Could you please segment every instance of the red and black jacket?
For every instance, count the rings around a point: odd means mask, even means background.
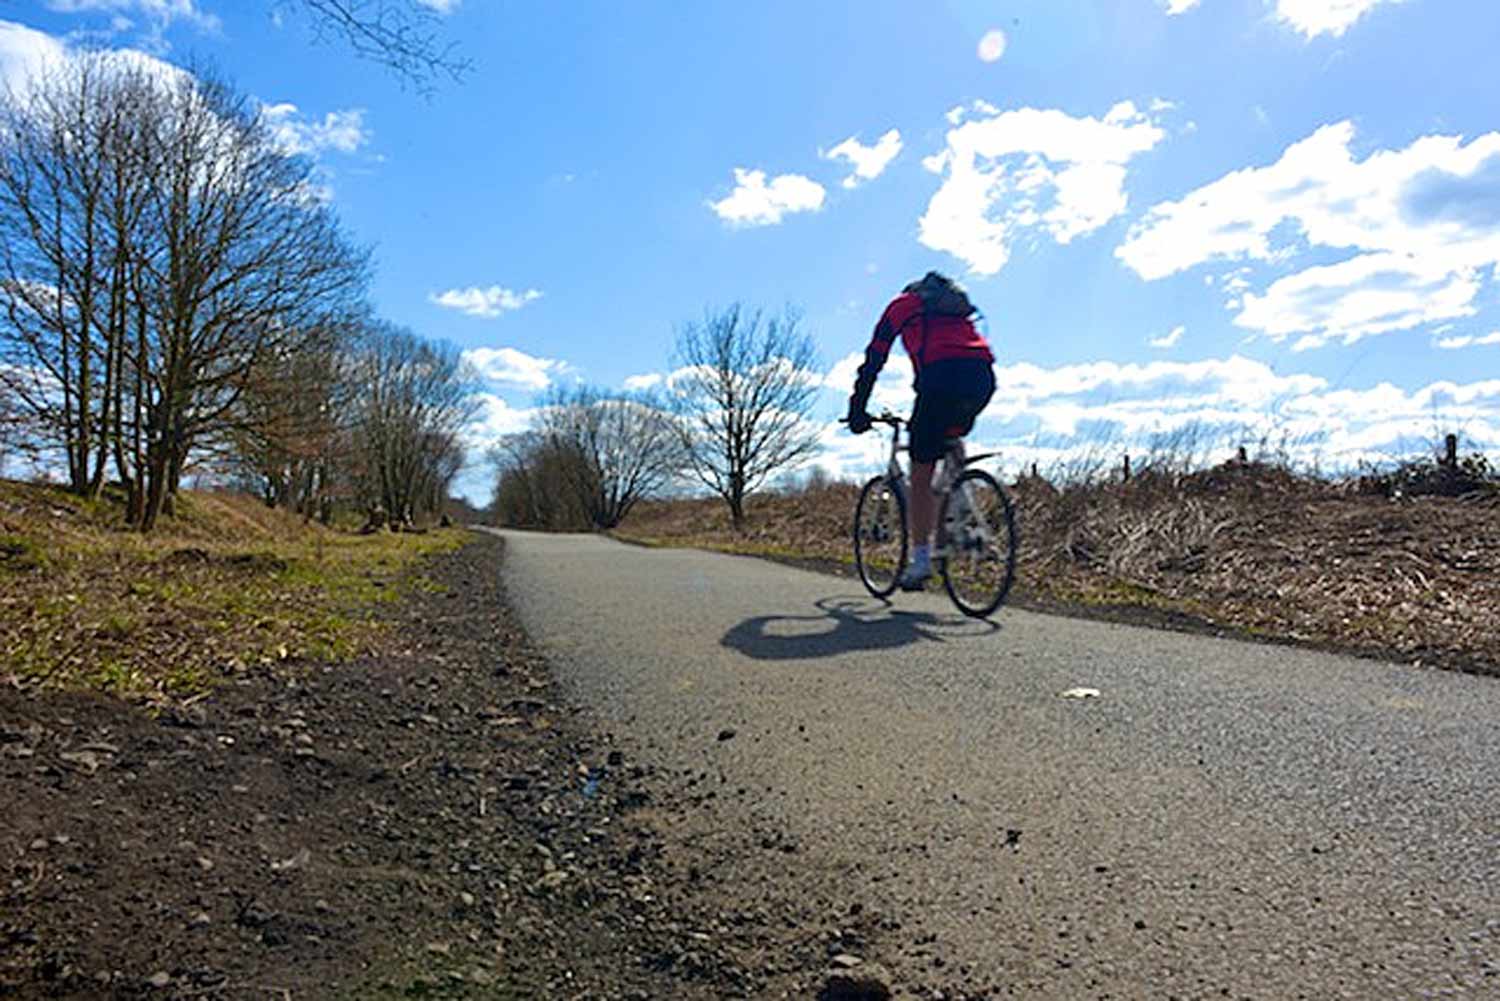
[[[994,359],[991,349],[970,318],[924,311],[922,298],[916,292],[902,292],[887,306],[876,326],[857,376],[850,410],[864,410],[875,381],[887,358],[893,342],[898,335],[912,361],[918,387],[924,367],[935,362],[957,359],[975,359],[992,363]]]

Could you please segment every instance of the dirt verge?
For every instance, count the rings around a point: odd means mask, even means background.
[[[884,933],[880,915],[837,911],[837,890],[787,889],[784,846],[771,837],[763,860],[735,861],[739,849],[684,846],[670,836],[682,818],[712,800],[695,777],[667,776],[625,757],[585,714],[566,706],[504,603],[498,572],[501,543],[487,536],[422,568],[432,583],[387,613],[396,620],[380,652],[337,667],[267,668],[238,678],[208,697],[156,713],[106,697],[0,690],[0,997],[321,998],[329,997],[692,998],[811,996],[829,956],[867,947]]]

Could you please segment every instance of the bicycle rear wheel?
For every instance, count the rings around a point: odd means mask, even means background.
[[[1004,602],[1014,582],[1019,544],[1013,505],[1007,493],[989,473],[978,469],[969,469],[962,473],[950,491],[944,496],[939,516],[946,554],[941,567],[945,587],[956,606],[967,615],[981,618],[989,616]]]
[[[905,499],[900,488],[887,477],[877,477],[864,484],[857,502],[853,535],[855,560],[860,577],[868,591],[877,598],[885,598],[895,590],[900,575],[906,564],[908,549]]]

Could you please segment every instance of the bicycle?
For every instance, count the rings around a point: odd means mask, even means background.
[[[933,559],[949,596],[961,612],[977,619],[989,616],[1004,602],[1014,582],[1019,542],[1013,503],[996,478],[973,465],[995,453],[965,456],[961,438],[949,438],[933,487],[938,503],[938,520]],[[905,472],[899,460],[902,427],[908,423],[898,416],[885,412],[870,421],[892,427],[891,450],[886,471],[863,484],[856,506],[853,539],[856,566],[863,584],[872,595],[883,600],[895,591],[908,560]]]

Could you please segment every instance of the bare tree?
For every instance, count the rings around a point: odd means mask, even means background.
[[[144,160],[142,113],[153,85],[142,68],[112,54],[89,52],[41,71],[23,91],[0,95],[0,364],[0,375],[13,399],[30,415],[31,430],[38,441],[59,450],[65,458],[70,488],[84,496],[98,493],[121,416],[120,405],[124,373],[124,307],[132,274],[133,253],[151,174]]]
[[[444,41],[440,28],[443,14],[439,3],[421,0],[289,0],[310,14],[317,35],[322,39],[331,36],[340,40],[359,56],[384,66],[423,92],[429,91],[439,77],[459,80],[470,68],[470,62],[459,54],[454,43]]]
[[[70,58],[0,105],[0,366],[11,392],[32,415],[34,433],[66,455],[70,486],[83,495],[98,492],[111,451],[119,478],[130,488],[129,520],[148,531],[168,507],[194,450],[220,448],[241,414],[240,398],[268,359],[293,357],[329,317],[352,309],[363,289],[367,257],[347,244],[331,211],[316,198],[311,163],[284,153],[255,109],[226,85],[184,72],[149,72],[127,57],[102,53]]]
[[[727,502],[735,528],[743,526],[745,498],[773,474],[817,452],[818,437],[809,420],[819,389],[814,341],[800,327],[800,316],[790,309],[775,317],[735,304],[717,311],[709,310],[702,321],[687,324],[678,335],[670,390],[679,415],[678,428],[692,474]]]
[[[239,403],[229,438],[230,464],[236,480],[271,506],[293,509],[308,519],[317,517],[327,522],[351,459],[349,418],[359,391],[357,383],[345,377],[353,330],[348,324],[330,324],[311,335],[295,354],[285,353],[267,359],[254,370]]]
[[[584,510],[592,527],[609,530],[619,524],[639,500],[660,490],[682,467],[684,455],[674,422],[661,401],[647,394],[608,394],[594,387],[582,386],[553,389],[540,409],[534,426],[539,440],[561,448],[570,448],[579,460],[562,466],[568,477],[567,486]]]
[[[594,526],[588,507],[589,495],[581,496],[576,486],[589,477],[589,463],[579,444],[567,438],[546,436],[534,430],[502,437],[489,451],[488,458],[495,471],[495,486],[490,511],[496,523],[512,527],[557,531],[584,531]]]
[[[356,309],[367,274],[367,255],[348,246],[330,209],[317,199],[310,162],[283,154],[265,124],[246,101],[221,83],[185,74],[169,82],[157,103],[156,176],[144,222],[159,238],[142,257],[139,308],[147,337],[137,348],[149,374],[137,424],[144,424],[144,453],[134,457],[144,467],[146,488],[142,527],[149,530],[178,486],[190,450],[231,423],[241,395],[264,359],[295,354],[320,324]]]
[[[455,348],[431,343],[400,327],[383,323],[370,323],[352,358],[350,376],[359,386],[352,435],[359,495],[373,515],[378,507],[389,518],[406,524],[419,514],[440,511],[443,500],[463,463],[461,433],[474,414],[474,376]]]

